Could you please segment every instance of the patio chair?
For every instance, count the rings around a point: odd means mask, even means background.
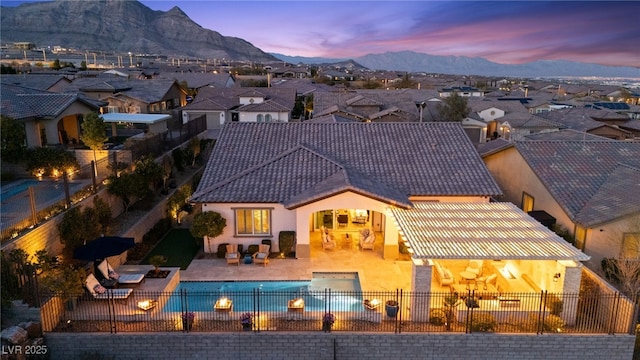
[[[362,229],[360,232],[360,237],[359,242],[361,250],[370,249],[370,250],[374,250],[375,238],[375,234],[373,230],[369,229]]]
[[[238,245],[236,244],[229,244],[225,246],[227,251],[225,255],[225,257],[228,265],[229,264],[235,264],[239,265],[240,259],[240,254],[238,250]]]
[[[323,250],[332,249],[336,248],[336,243],[332,236],[329,232],[329,230],[324,227],[321,227],[321,234],[322,244]]]
[[[471,259],[473,260],[469,260],[469,263],[465,271],[474,273],[477,276],[481,276],[482,274],[483,260],[477,260]]]
[[[115,271],[110,265],[105,258],[97,267],[99,274],[106,280],[110,282],[115,281],[119,284],[139,284],[145,280],[145,274],[140,273],[120,274]]]
[[[107,289],[102,286],[97,279],[93,274],[89,274],[85,281],[85,285],[87,289],[95,299],[105,299],[126,300],[130,296],[133,291],[133,288],[127,288]]]
[[[256,252],[253,256],[253,260],[255,264],[263,264],[265,267],[269,262],[269,257],[270,245],[265,244],[261,244],[260,243],[258,252]]]

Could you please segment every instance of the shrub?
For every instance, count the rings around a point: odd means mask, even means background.
[[[250,255],[253,255],[258,252],[259,248],[259,245],[251,244],[253,245],[249,245],[247,251]]]
[[[543,330],[547,332],[561,332],[563,329],[565,325],[564,321],[558,316],[554,315],[550,315],[546,317],[545,318],[543,324]]]
[[[429,321],[432,325],[439,326],[444,325],[446,322],[446,315],[445,311],[439,308],[433,308],[435,309],[431,309],[430,314]]]
[[[550,309],[550,313],[553,315],[558,316],[560,315],[563,309],[563,301],[554,296],[549,301],[548,308]]]
[[[293,248],[295,241],[295,231],[281,231],[279,234],[279,248],[282,254],[286,256],[293,252]]]
[[[493,315],[485,313],[481,313],[477,314],[474,314],[471,323],[471,332],[491,332],[495,331],[495,327],[498,325]]]
[[[226,254],[226,245],[228,245],[228,243],[223,243],[218,245],[217,253],[217,257],[220,258],[225,258]]]

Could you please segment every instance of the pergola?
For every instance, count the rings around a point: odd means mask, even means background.
[[[410,209],[392,208],[391,213],[398,227],[400,236],[407,243],[414,259],[451,259],[534,260],[562,260],[585,261],[590,258],[511,203],[455,203],[433,202],[414,202],[414,207]]]
[[[119,113],[109,113],[103,114],[101,116],[105,123],[112,123],[112,136],[117,136],[116,124],[121,123],[125,123],[142,124],[147,125],[149,132],[158,134],[168,131],[167,122],[173,116],[166,114],[141,114]]]
[[[541,289],[559,293],[578,293],[582,271],[581,261],[589,260],[589,257],[511,203],[414,202],[414,207],[410,209],[390,208],[390,215],[396,224],[400,239],[406,243],[412,256],[412,291],[431,291],[434,261],[469,259],[491,260],[495,270],[500,272],[508,266],[515,271],[518,278],[511,281],[524,284],[524,279]],[[568,324],[574,321],[575,309],[566,304],[563,315]],[[412,304],[415,308],[429,304]]]

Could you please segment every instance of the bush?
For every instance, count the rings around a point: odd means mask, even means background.
[[[498,325],[493,315],[485,313],[480,313],[478,314],[474,314],[471,323],[471,328],[470,326],[472,332],[491,332],[495,331],[495,327]]]
[[[286,256],[294,252],[293,248],[295,241],[295,231],[281,231],[279,234],[279,246],[280,252]]]
[[[446,322],[446,315],[445,311],[439,308],[433,308],[435,309],[431,309],[430,314],[429,321],[432,325],[439,326],[444,325]]]
[[[554,296],[553,297],[549,302],[548,307],[550,309],[550,313],[553,315],[558,316],[560,315],[563,309],[563,301]]]
[[[218,245],[217,253],[217,257],[220,258],[225,258],[226,254],[226,245],[228,245],[228,243],[223,243]]]
[[[543,330],[547,332],[561,332],[563,329],[565,325],[564,321],[558,316],[554,315],[550,315],[546,317],[545,318],[543,324]]]
[[[258,252],[259,248],[259,245],[251,244],[253,245],[249,245],[247,251],[248,254],[253,255]]]

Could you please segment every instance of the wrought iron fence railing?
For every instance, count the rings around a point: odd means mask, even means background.
[[[276,331],[334,331],[399,333],[408,332],[450,332],[465,333],[488,332],[511,333],[591,333],[606,334],[633,333],[638,310],[637,305],[619,293],[598,295],[535,293],[490,293],[471,290],[465,294],[394,291],[390,292],[359,291],[355,292],[324,290],[316,292],[302,287],[299,291],[238,291],[188,292],[184,290],[173,292],[148,292],[135,290],[125,299],[116,298],[108,289],[105,298],[98,299],[88,294],[76,296],[50,296],[41,298],[42,327],[46,331],[96,332],[168,332],[173,331],[196,332]],[[329,325],[323,320],[333,320]]]

